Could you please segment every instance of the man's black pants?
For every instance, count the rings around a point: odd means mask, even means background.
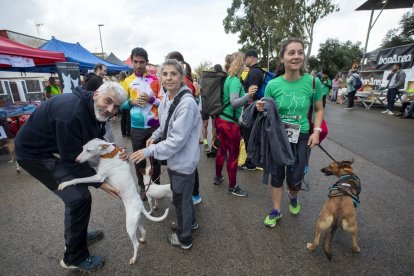
[[[64,222],[64,233],[66,249],[64,255],[64,260],[67,265],[76,265],[90,256],[87,246],[87,231],[91,210],[91,205],[92,199],[87,185],[81,184],[69,186],[61,191],[57,190],[58,185],[53,177],[52,172],[54,165],[53,163],[55,159],[51,158],[52,159],[38,160],[19,160],[18,162],[21,167],[42,183],[50,190],[62,199],[65,205]]]

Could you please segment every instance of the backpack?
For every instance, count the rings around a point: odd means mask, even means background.
[[[264,95],[266,87],[269,81],[275,78],[276,74],[272,72],[266,71],[262,69],[262,70],[264,74],[262,87],[261,87],[260,91],[257,92],[255,96],[257,100],[258,99],[260,99],[265,96]]]
[[[359,90],[362,86],[362,82],[360,78],[361,77],[356,77],[355,75],[351,75],[355,78],[355,84],[353,85],[355,90]]]
[[[210,116],[215,117],[219,115],[224,115],[237,122],[237,119],[235,120],[226,114],[223,114],[223,110],[231,104],[229,102],[223,105],[222,100],[224,87],[224,83],[228,75],[224,72],[203,71],[201,76],[202,104],[203,111]]]

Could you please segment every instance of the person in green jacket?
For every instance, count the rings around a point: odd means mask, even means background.
[[[325,107],[326,103],[326,99],[329,94],[332,87],[332,81],[330,80],[328,75],[324,74],[321,81],[322,81],[323,100],[323,107]]]
[[[61,94],[62,94],[60,87],[56,82],[55,78],[54,77],[50,77],[49,80],[49,84],[46,88],[46,97],[47,99],[54,96]]]

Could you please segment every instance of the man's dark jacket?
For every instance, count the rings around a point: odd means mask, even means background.
[[[263,112],[259,112],[258,113],[255,102],[245,109],[242,118],[243,124],[247,127],[252,127],[252,130],[250,138],[248,142],[247,155],[255,166],[262,167],[264,171],[264,182],[267,183],[265,175],[271,174],[276,175],[277,171],[277,167],[291,165],[294,163],[294,156],[287,135],[284,125],[279,116],[278,110],[275,101],[271,98],[263,98],[265,103]]]
[[[258,91],[260,91],[264,81],[264,71],[260,68],[258,64],[255,64],[251,66],[246,78],[243,82],[244,90],[245,88],[246,93],[248,92],[248,88],[252,85],[257,85],[258,87]],[[256,93],[253,98],[253,100],[258,100],[256,97]]]
[[[104,123],[99,122],[96,118],[94,108],[93,93],[86,91],[80,86],[73,90],[73,93],[67,93],[51,98],[37,108],[18,132],[15,141],[15,152],[17,160],[41,160],[54,158],[53,154],[59,154],[61,159],[56,161],[58,163],[53,170],[54,177],[57,182],[62,182],[62,177],[66,181],[70,179],[94,175],[95,172],[86,162],[82,164],[76,162],[76,157],[82,152],[82,146],[92,139],[97,138],[103,139],[105,132]]]
[[[94,73],[89,73],[85,76],[84,81],[84,89],[88,91],[96,91],[103,83],[103,79]]]

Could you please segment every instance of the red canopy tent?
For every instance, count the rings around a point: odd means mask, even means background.
[[[127,58],[127,59],[123,61],[124,63],[131,67],[133,66],[132,62],[130,57]]]
[[[0,36],[0,68],[9,68],[13,67],[12,63],[8,62],[8,58],[20,58],[27,59],[28,63],[23,62],[23,64],[32,64],[31,66],[35,66],[54,65],[55,62],[66,62],[66,59],[63,53],[57,52],[53,52],[34,48],[21,44],[15,42]],[[20,67],[31,67],[24,65]]]

